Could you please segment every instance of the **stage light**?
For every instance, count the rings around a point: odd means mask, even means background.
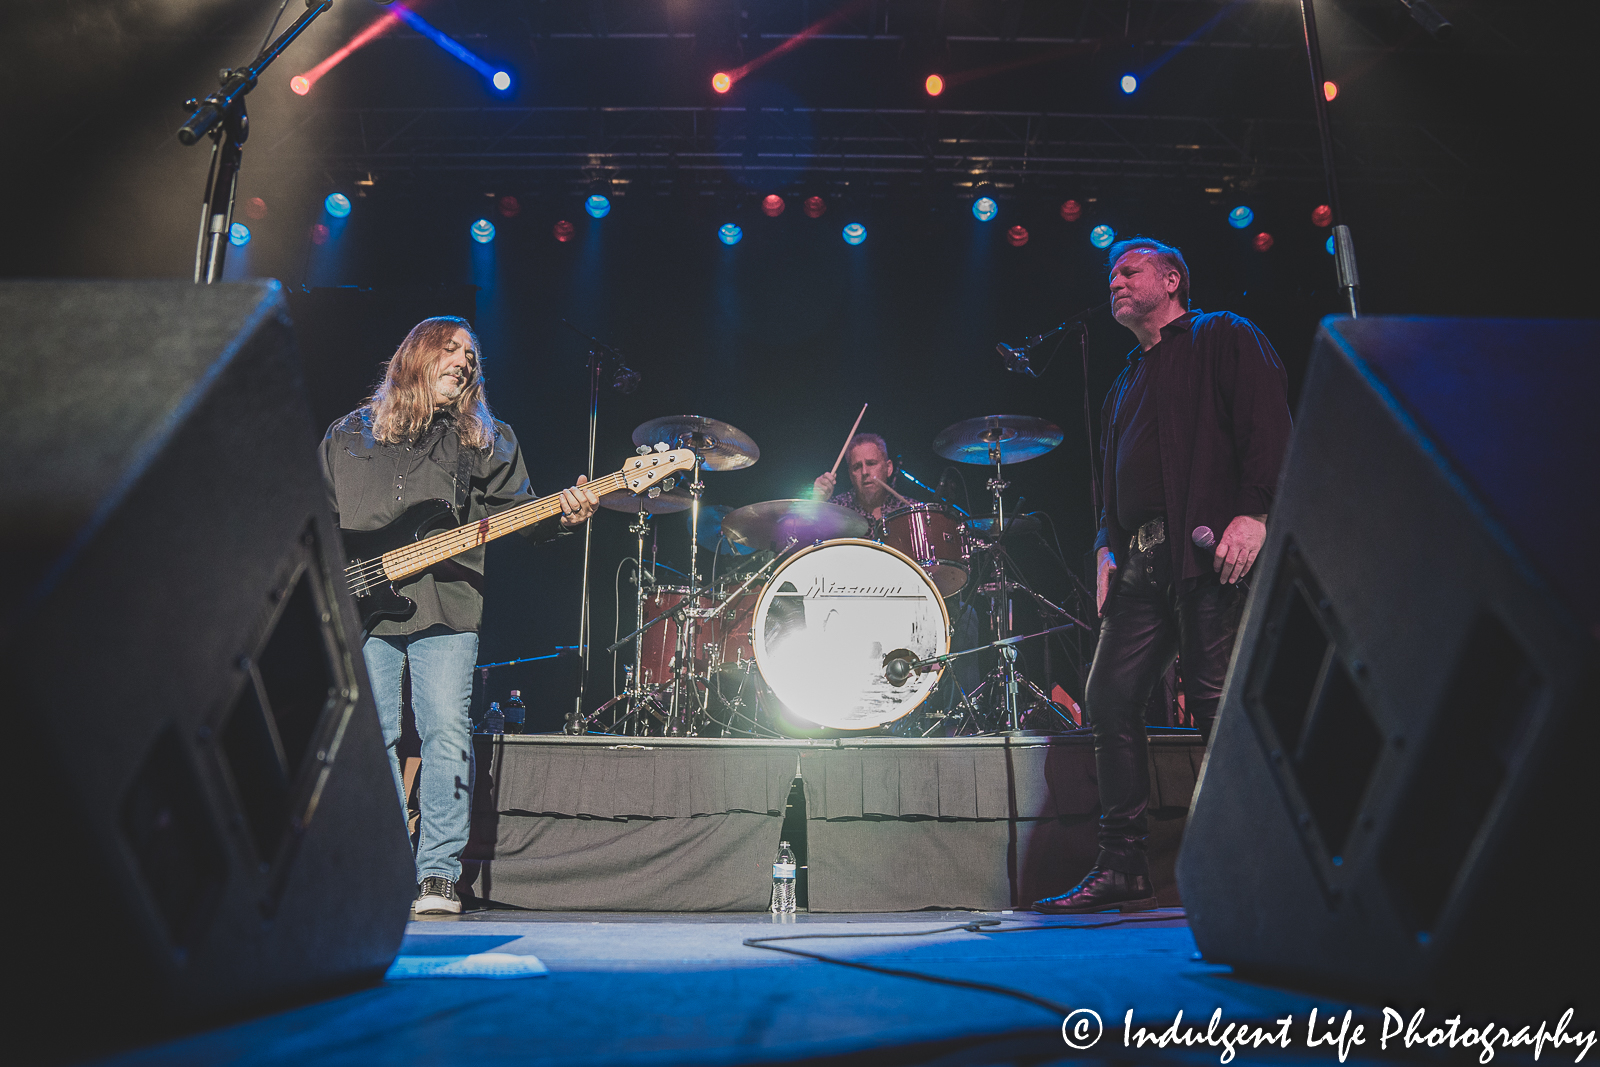
[[[336,192],[328,195],[324,202],[325,212],[334,218],[345,218],[351,213],[352,203],[344,194]]]
[[[500,198],[499,205],[499,210],[504,218],[515,218],[520,212],[520,202],[513,196],[508,196]]]
[[[1315,207],[1311,215],[1311,220],[1316,227],[1325,228],[1331,225],[1332,219],[1332,210],[1329,205],[1323,204]]]
[[[321,223],[317,223],[311,227],[310,235],[313,244],[319,246],[325,244],[330,236],[330,232],[329,227]]]
[[[1121,91],[1125,94],[1132,94],[1137,90],[1139,83],[1138,79],[1134,74],[1124,74],[1120,80],[1120,85]]]
[[[1029,240],[1029,233],[1022,225],[1014,225],[1007,230],[1007,238],[1010,244],[1014,247],[1021,247],[1027,244]]]
[[[1231,209],[1227,217],[1228,224],[1235,229],[1244,229],[1252,224],[1254,217],[1254,211],[1244,204]]]
[[[452,56],[472,68],[498,89],[509,87],[510,79],[508,73],[497,69],[427,22],[402,4],[396,4],[393,9],[394,14],[414,30],[429,39]],[[506,86],[502,87],[499,83],[500,75],[506,76]]]
[[[783,198],[776,194],[770,194],[762,199],[762,212],[769,217],[775,218],[781,215],[785,209],[786,204]]]
[[[937,97],[941,94],[945,86],[944,80],[939,74],[930,74],[925,81],[925,90],[929,96]]]
[[[1325,249],[1328,254],[1332,255],[1336,254],[1336,246],[1334,237],[1330,235],[1325,244]]]
[[[1259,252],[1267,252],[1274,246],[1274,239],[1270,233],[1264,231],[1257,234],[1253,241],[1254,248]]]
[[[573,237],[575,233],[575,226],[569,221],[565,220],[561,220],[553,225],[553,235],[558,242],[564,243],[570,241]]]
[[[481,244],[488,244],[494,240],[496,232],[494,225],[488,219],[479,219],[470,226],[470,233],[473,240]]]
[[[995,200],[987,196],[981,196],[974,201],[971,210],[975,218],[982,222],[988,222],[995,218],[998,213],[998,206]]]
[[[344,45],[305,73],[291,77],[291,90],[300,95],[305,95],[321,77],[370,40],[393,26],[400,16],[397,8],[381,15]]]
[[[261,197],[252,197],[245,202],[244,209],[247,216],[255,220],[264,219],[267,213],[267,204]]]
[[[732,80],[729,75],[723,72],[716,72],[712,79],[712,86],[715,92],[722,94],[726,94],[731,88]]]
[[[1063,220],[1070,222],[1076,221],[1081,217],[1082,209],[1081,205],[1076,200],[1068,199],[1061,204],[1060,209],[1060,215]]]
[[[605,217],[611,209],[611,203],[606,196],[599,194],[592,194],[586,200],[584,206],[587,213],[592,217],[598,219]]]
[[[807,216],[814,219],[819,218],[826,212],[826,203],[823,198],[814,195],[806,199],[803,205],[804,211]]]
[[[298,95],[305,95],[310,91],[311,83],[304,74],[292,76],[290,83],[291,90]]]
[[[737,225],[731,222],[722,225],[718,231],[718,237],[721,242],[728,246],[736,245],[743,237],[742,229]]]
[[[1115,241],[1116,233],[1112,227],[1105,224],[1094,226],[1090,233],[1090,242],[1097,249],[1106,249]]]
[[[495,89],[503,92],[509,89],[511,85],[511,78],[508,72],[504,71],[498,71],[493,76],[491,80]]]
[[[230,244],[236,247],[244,247],[251,239],[251,232],[248,227],[241,223],[234,223],[230,226],[229,237]]]
[[[850,223],[843,228],[842,235],[845,242],[850,245],[855,246],[862,244],[866,238],[867,234],[865,227],[858,223]]]
[[[1329,102],[1333,101],[1338,94],[1339,89],[1336,83],[1332,81],[1324,81],[1323,88],[1325,99]]]

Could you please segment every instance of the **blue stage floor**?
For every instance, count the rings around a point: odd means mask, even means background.
[[[1170,1027],[1178,1010],[1201,1034],[1217,1008],[1227,1023],[1267,1024],[1292,1015],[1288,1050],[1270,1044],[1237,1051],[1235,1064],[1341,1062],[1337,1047],[1305,1047],[1310,1011],[1318,1008],[1318,1035],[1350,1005],[1246,982],[1200,959],[1180,910],[1129,916],[1044,917],[1029,913],[928,912],[868,915],[801,915],[790,925],[763,915],[575,914],[492,911],[410,924],[402,956],[446,957],[488,952],[537,956],[549,969],[545,976],[516,979],[439,978],[392,980],[329,1000],[120,1055],[102,1063],[122,1065],[391,1065],[608,1064],[701,1065],[823,1060],[839,1062],[973,1064],[1075,1062],[1220,1063],[1224,1047],[1124,1047],[1124,1012],[1157,1034]],[[1103,1019],[1104,1033],[1094,1045],[1075,1052],[1062,1040],[1062,1012],[996,993],[861,970],[745,946],[744,939],[795,934],[882,935],[782,942],[789,947],[916,974],[1003,986],[1073,1010],[1088,1009]],[[1349,1048],[1345,1063],[1405,1060],[1428,1050],[1377,1049],[1381,1009],[1355,1005],[1356,1021],[1367,1023],[1367,1045]],[[988,918],[1002,923],[980,933],[946,927]],[[1575,1052],[1570,1045],[1545,1060],[1571,1063]]]

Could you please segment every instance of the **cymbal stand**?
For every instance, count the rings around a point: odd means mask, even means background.
[[[673,663],[673,673],[667,722],[663,731],[666,736],[694,736],[695,712],[704,711],[703,703],[693,700],[693,654],[700,632],[700,619],[707,615],[697,607],[701,591],[698,567],[699,522],[704,485],[702,478],[702,458],[693,435],[685,434],[678,439],[677,446],[694,450],[693,479],[689,486],[691,498],[690,533],[690,590],[683,603]],[[691,709],[691,703],[700,704]]]

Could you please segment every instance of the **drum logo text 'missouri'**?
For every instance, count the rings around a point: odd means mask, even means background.
[[[814,576],[810,587],[804,595],[808,599],[828,597],[876,597],[885,598],[904,597],[906,593],[904,584],[886,585],[870,585],[831,581],[821,576]]]

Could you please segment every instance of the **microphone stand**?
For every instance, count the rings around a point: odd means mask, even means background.
[[[896,456],[896,471],[906,477],[909,481],[967,518],[972,518],[967,511],[948,499],[944,493],[927,485],[899,464],[899,457]]]
[[[1314,108],[1320,141],[1329,205],[1332,215],[1338,285],[1345,295],[1351,317],[1359,318],[1359,278],[1351,233],[1348,226],[1344,224],[1338,189],[1331,130],[1328,115],[1319,39],[1312,0],[1300,0],[1307,56],[1313,85]]]
[[[254,61],[244,68],[222,70],[218,89],[203,99],[192,98],[184,103],[192,112],[176,133],[181,144],[191,146],[209,133],[213,143],[197,240],[193,279],[196,284],[211,284],[221,279],[230,233],[242,154],[249,127],[244,98],[256,86],[259,76],[297,36],[332,6],[332,0],[306,0],[307,10],[275,40],[263,48]]]

